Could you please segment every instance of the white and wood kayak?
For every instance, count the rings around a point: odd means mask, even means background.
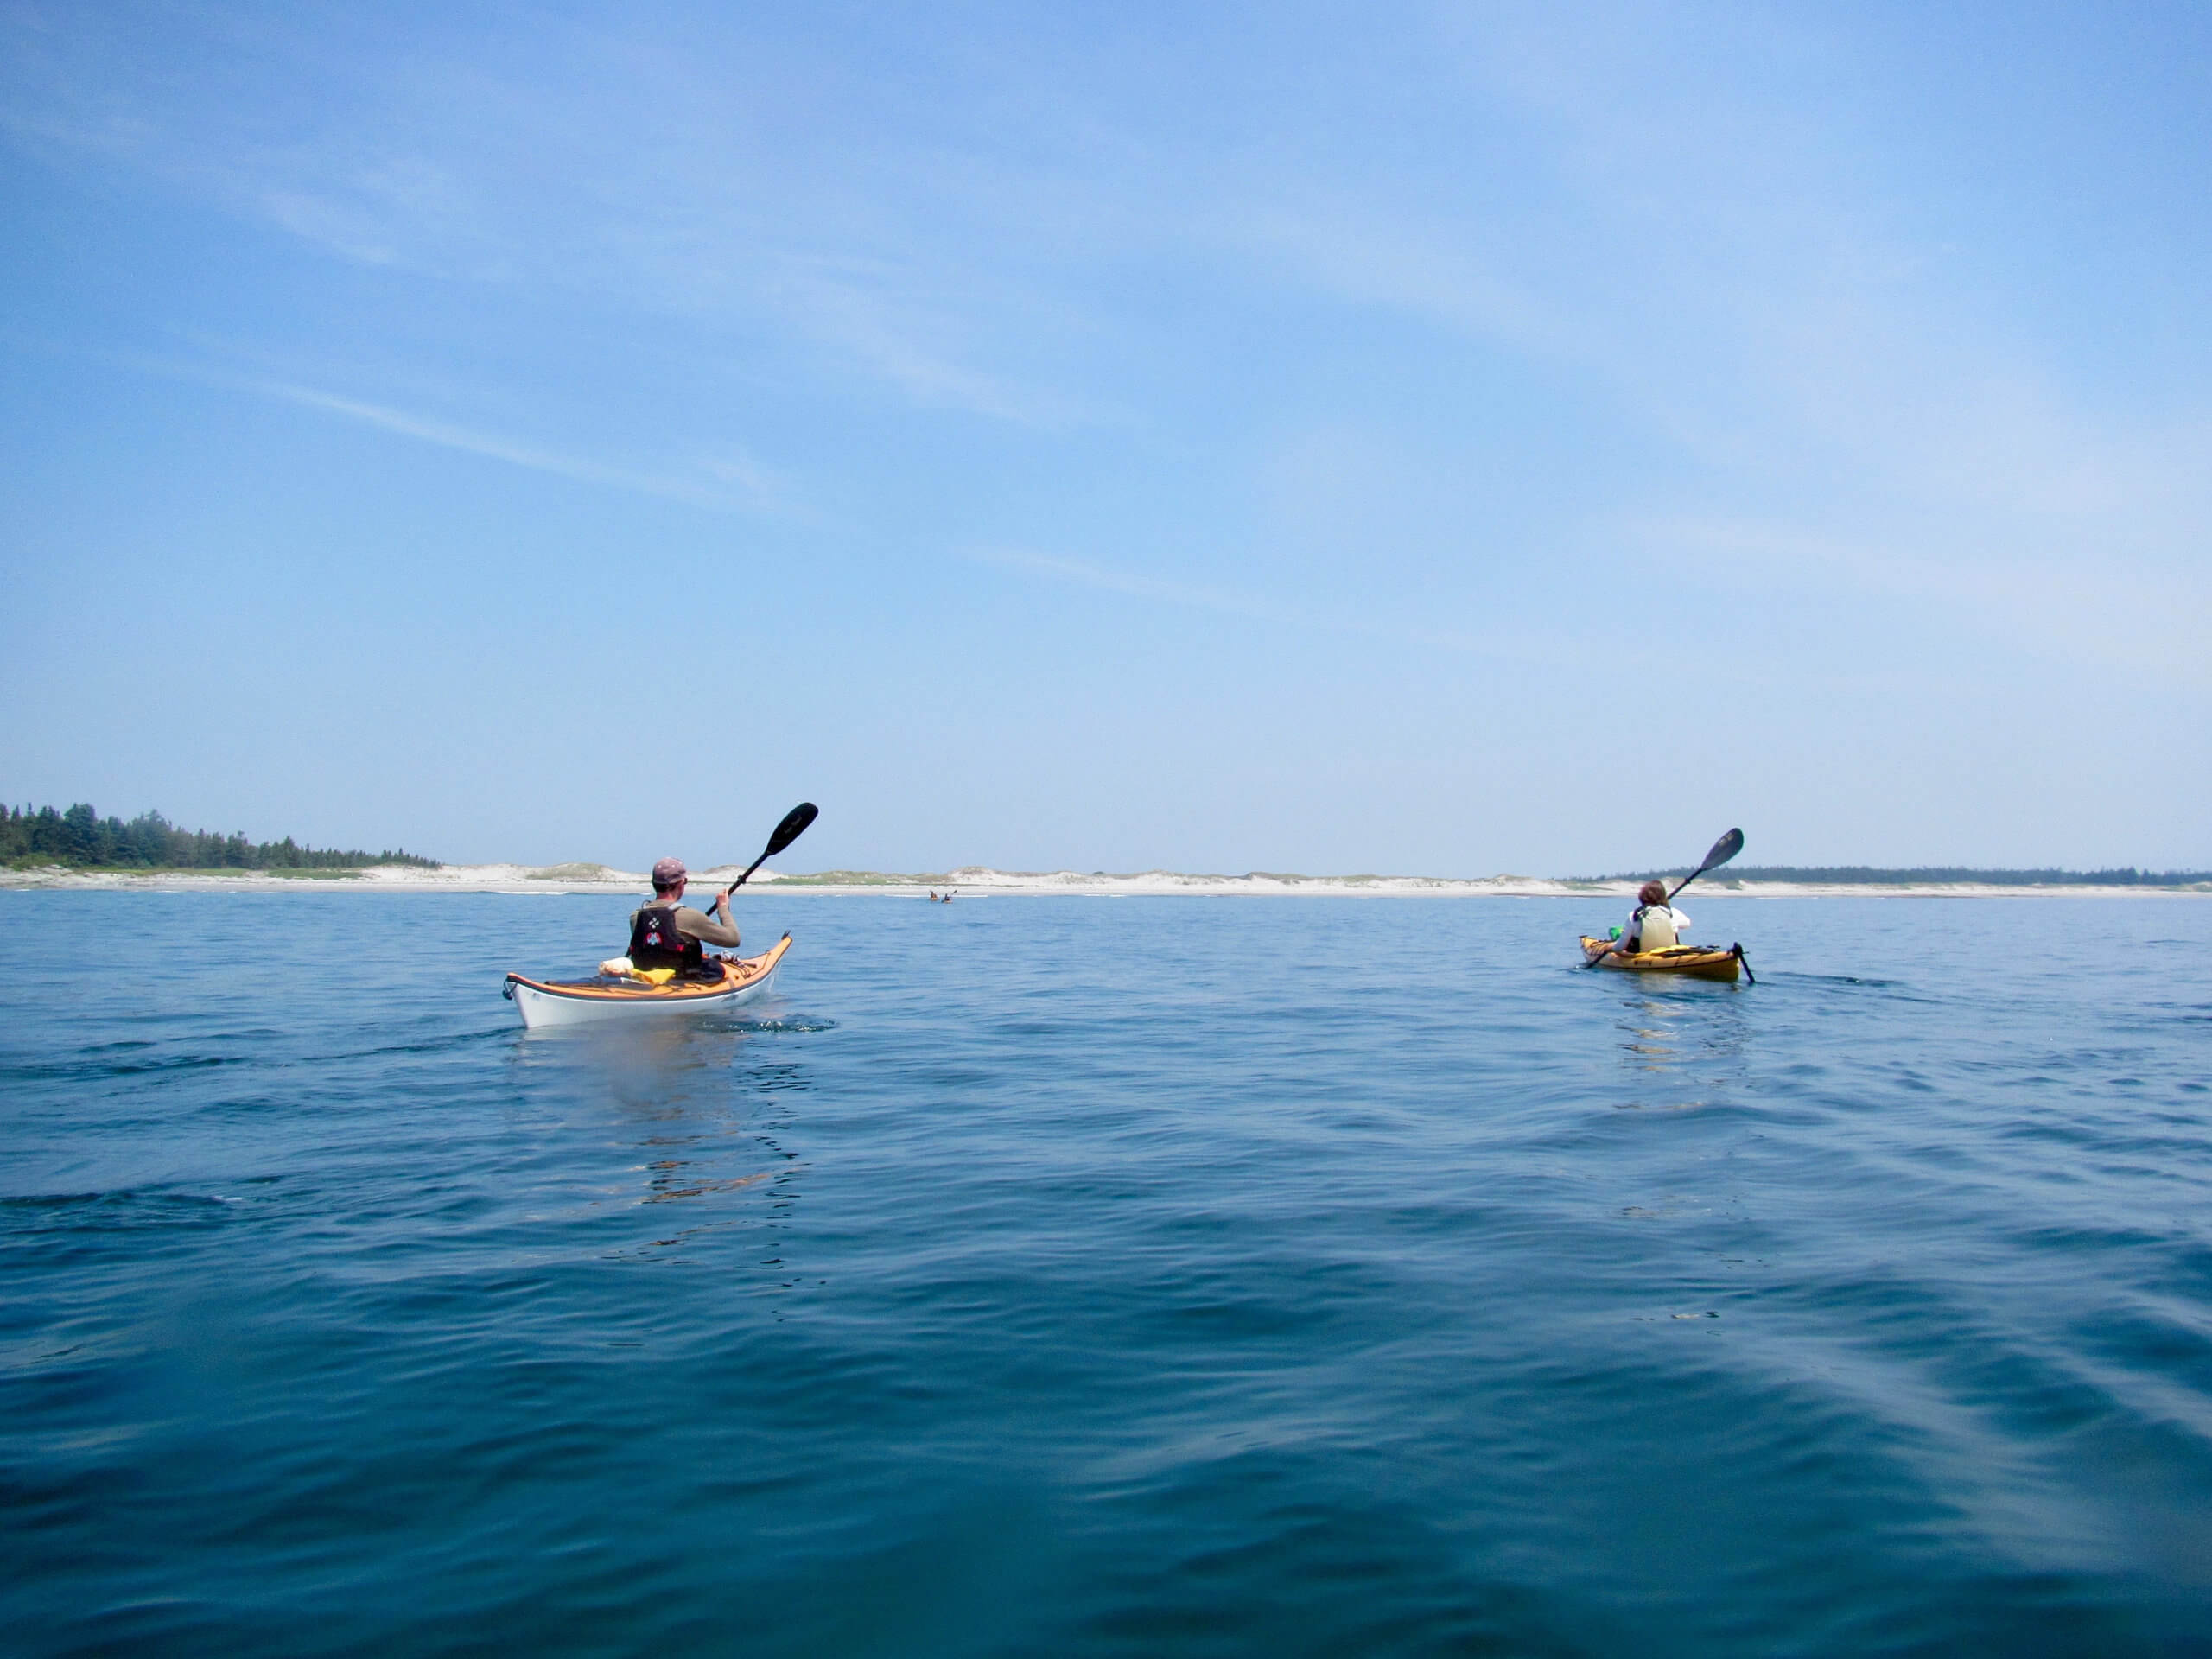
[[[503,995],[516,1003],[525,1027],[533,1028],[613,1020],[699,1014],[734,1007],[765,993],[792,939],[787,932],[771,950],[753,958],[712,958],[721,971],[721,979],[677,979],[658,986],[639,976],[603,974],[578,981],[538,981],[512,971],[507,975]]]

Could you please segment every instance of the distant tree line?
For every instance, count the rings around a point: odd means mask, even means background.
[[[2015,869],[1928,867],[1894,868],[1864,867],[1729,867],[1712,874],[1707,880],[1770,881],[1835,885],[1923,885],[1968,883],[2002,886],[2170,887],[2212,882],[2212,872],[2193,871],[2152,872],[2129,867],[2081,872],[2053,868]],[[1637,873],[1602,879],[1620,880],[1677,878],[1689,874],[1689,866],[1664,870]]]
[[[175,828],[157,812],[149,811],[126,822],[115,817],[100,817],[92,805],[79,803],[62,810],[47,807],[0,808],[0,863],[50,862],[86,868],[310,869],[397,864],[435,868],[438,861],[396,849],[378,852],[318,849],[296,843],[289,836],[279,842],[253,842],[240,832],[228,835]]]

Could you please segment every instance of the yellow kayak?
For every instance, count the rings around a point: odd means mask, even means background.
[[[1663,973],[1702,979],[1732,982],[1738,978],[1740,969],[1749,976],[1740,944],[1724,950],[1707,946],[1678,945],[1656,950],[1624,954],[1607,954],[1601,964],[1604,968],[1628,971]],[[1586,961],[1609,941],[1581,935],[1581,945]]]

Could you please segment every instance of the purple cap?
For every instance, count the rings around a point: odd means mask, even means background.
[[[657,889],[671,889],[688,878],[688,871],[681,859],[671,856],[660,859],[653,866],[652,879]]]

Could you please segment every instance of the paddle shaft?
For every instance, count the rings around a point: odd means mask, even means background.
[[[721,894],[724,902],[770,857],[784,850],[800,836],[818,815],[818,809],[811,803],[802,803],[785,817],[772,834],[762,853]]]
[[[1713,866],[1707,866],[1693,872],[1675,887],[1668,895],[1667,903],[1670,907],[1674,899],[1688,885]]]
[[[744,884],[750,875],[754,873],[766,860],[767,855],[765,852],[760,858],[755,860],[721,895],[725,899],[734,894],[737,888]]]

